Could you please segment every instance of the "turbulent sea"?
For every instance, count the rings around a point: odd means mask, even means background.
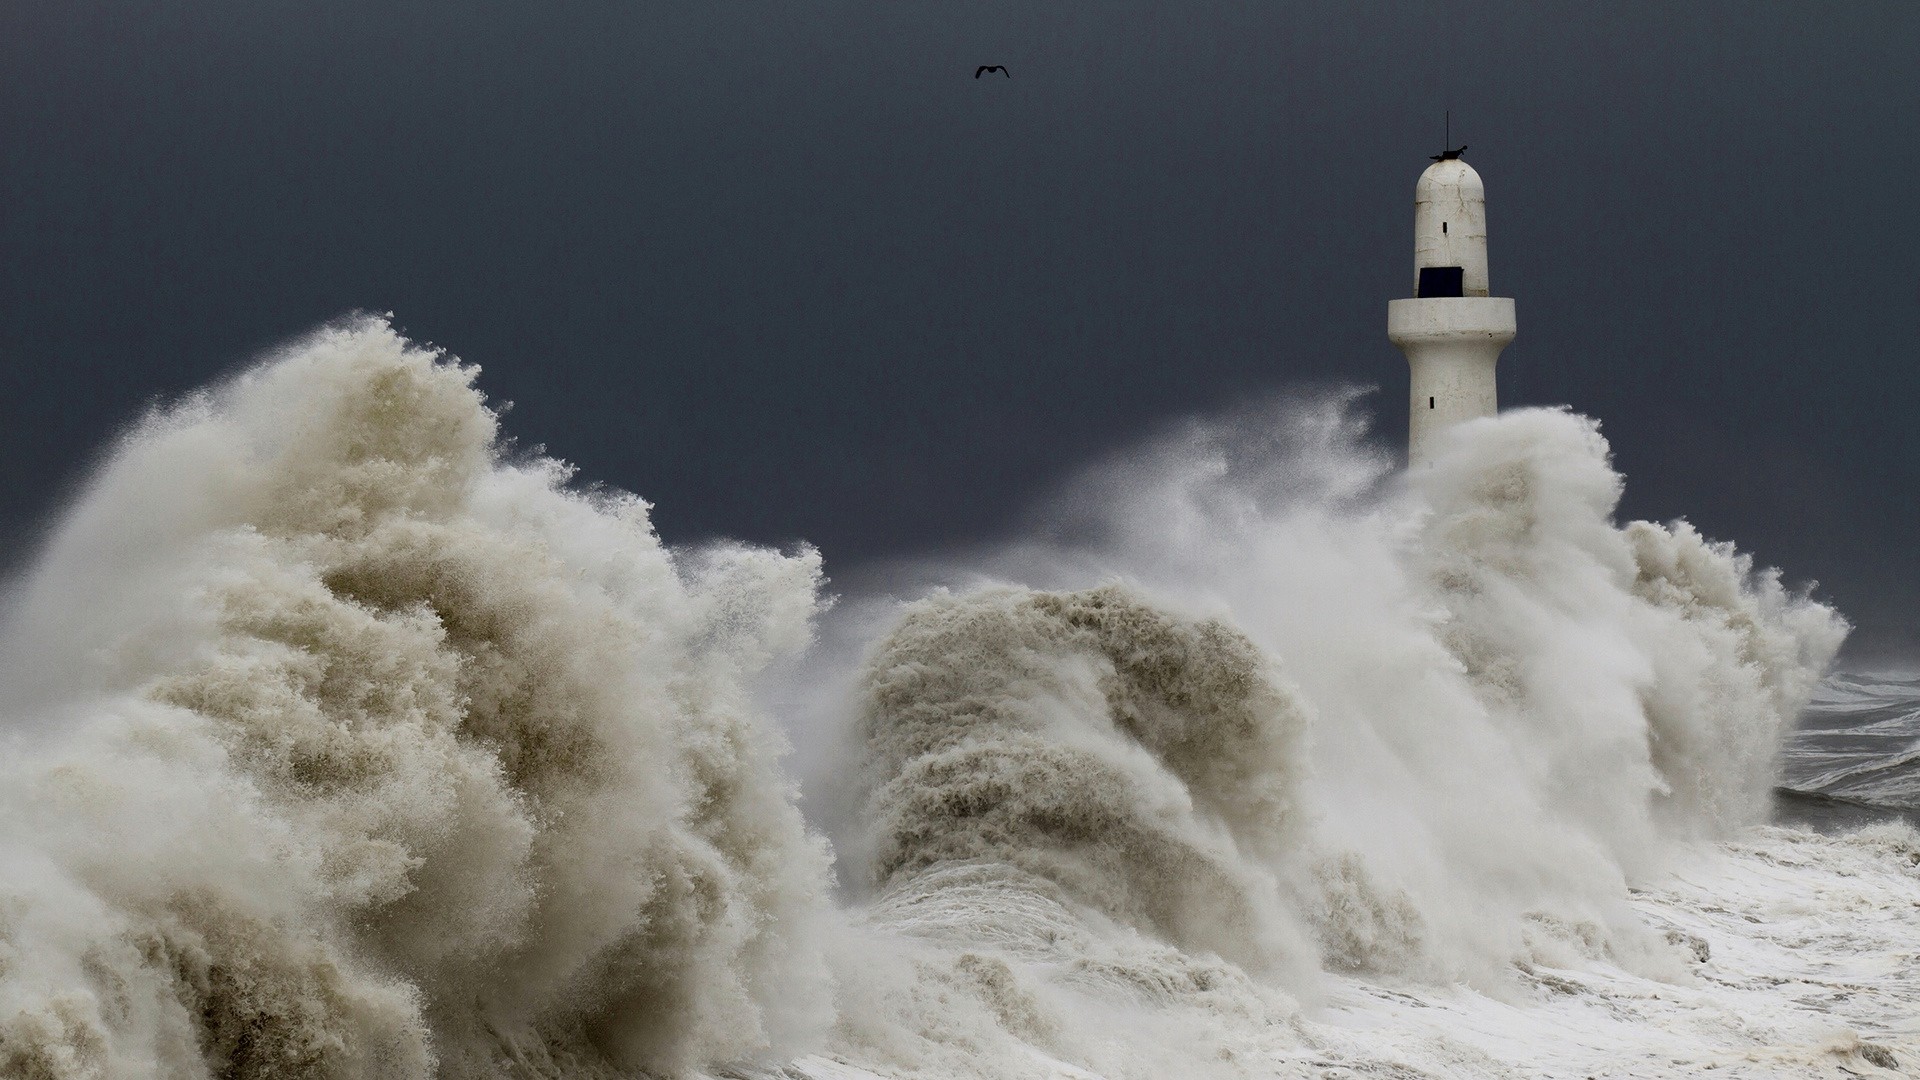
[[[732,1078],[742,1080],[1920,1076],[1920,681],[1827,673],[1848,628],[1839,614],[1686,523],[1617,522],[1621,483],[1595,422],[1560,410],[1519,410],[1454,429],[1431,467],[1406,476],[1371,441],[1349,395],[1296,399],[1189,423],[1080,470],[1005,543],[827,578],[832,552],[661,544],[642,499],[581,482],[561,463],[513,450],[467,368],[366,318],[324,328],[221,385],[155,410],[121,437],[12,581],[0,617],[0,1078]]]
[[[1920,825],[1920,679],[1911,676],[1835,674],[1817,688],[1783,756],[1782,785],[1779,789],[1779,818],[1829,829],[1895,817]]]

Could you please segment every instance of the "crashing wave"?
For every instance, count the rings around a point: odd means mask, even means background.
[[[6,871],[0,881],[0,1072],[10,1076],[410,1077],[496,1074],[585,1076],[765,1056],[823,1022],[805,989],[825,978],[813,935],[825,865],[774,765],[781,746],[751,706],[745,681],[774,654],[804,645],[819,575],[817,556],[728,547],[677,557],[660,546],[637,499],[570,492],[565,468],[544,459],[509,461],[468,369],[405,343],[380,320],[334,326],[215,390],[146,418],[106,461],[21,588],[7,624],[8,727],[15,733],[0,789]]]
[[[1600,1002],[1590,1014],[1657,1024],[1646,986],[1688,987],[1707,963],[1763,968],[1797,940],[1839,950],[1846,934],[1766,938],[1786,910],[1759,885],[1768,873],[1840,876],[1876,913],[1870,940],[1894,940],[1914,836],[1893,826],[1831,841],[1760,831],[1783,737],[1846,632],[1837,615],[1684,524],[1615,523],[1621,484],[1594,423],[1561,411],[1519,410],[1450,431],[1430,467],[1402,477],[1371,449],[1345,398],[1192,426],[1091,472],[1027,542],[928,570],[947,584],[903,605],[857,596],[840,610],[889,618],[847,661],[852,701],[811,737],[818,825],[840,836],[845,905],[827,897],[829,851],[802,820],[754,686],[775,663],[819,697],[835,659],[805,651],[820,604],[820,558],[730,545],[667,550],[638,498],[574,489],[562,464],[508,453],[467,367],[406,343],[379,319],[331,327],[213,390],[152,414],[119,442],[8,598],[0,646],[0,1074],[34,1077],[730,1076],[1076,1078],[1314,1076],[1332,1067],[1487,1077],[1509,1008],[1546,995]],[[1750,1029],[1735,1015],[1771,991],[1764,974],[1714,975],[1741,1003],[1713,1038],[1795,1046],[1780,1059],[1839,1069],[1894,1053],[1875,1042],[1814,1040],[1798,1012]],[[1663,875],[1681,857],[1712,868],[1741,917]],[[1393,1016],[1391,1031],[1346,1036],[1313,1015]],[[1473,1045],[1425,1032],[1419,1009],[1481,1033]],[[1903,991],[1851,990],[1882,1015]]]

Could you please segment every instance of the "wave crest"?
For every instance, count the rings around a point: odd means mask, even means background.
[[[575,494],[553,461],[508,462],[468,369],[406,343],[377,319],[333,327],[212,393],[151,417],[125,440],[54,540],[11,620],[11,637],[44,632],[90,664],[40,696],[85,697],[48,718],[8,777],[9,845],[36,855],[34,872],[6,879],[15,902],[39,911],[60,894],[84,897],[95,917],[59,939],[11,934],[0,1047],[48,1074],[402,1077],[490,1072],[502,1062],[549,1075],[682,1067],[759,1056],[825,1020],[793,993],[826,978],[808,929],[819,905],[825,855],[806,833],[774,763],[782,747],[751,706],[744,682],[773,654],[805,643],[819,578],[818,558],[725,547],[678,559],[657,542],[638,499]],[[61,591],[85,561],[116,553],[133,596],[172,594],[173,608],[116,605],[112,590]],[[179,476],[163,502],[149,488]]]
[[[1175,616],[1121,585],[1054,594],[1011,588],[933,596],[910,607],[868,661],[861,713],[869,774],[882,780],[870,799],[875,875],[881,884],[898,882],[947,861],[997,861],[1042,877],[1109,918],[1163,935],[1178,944],[1219,953],[1259,971],[1308,953],[1278,909],[1277,869],[1262,862],[1292,856],[1306,830],[1299,797],[1306,715],[1263,652],[1221,620]]]

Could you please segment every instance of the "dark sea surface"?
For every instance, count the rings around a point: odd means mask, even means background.
[[[1825,679],[1803,715],[1784,752],[1776,806],[1776,819],[1826,830],[1851,828],[1877,820],[1900,818],[1920,826],[1920,676],[1841,674]]]

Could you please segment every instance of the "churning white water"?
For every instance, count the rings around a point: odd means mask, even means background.
[[[1920,1061],[1920,836],[1898,824],[1833,838],[1764,826],[1783,742],[1845,634],[1838,616],[1684,525],[1614,524],[1620,483],[1593,423],[1562,411],[1521,411],[1458,428],[1433,467],[1407,478],[1367,447],[1347,400],[1330,397],[1195,425],[1086,471],[1016,543],[848,583],[829,612],[816,553],[661,546],[638,499],[578,490],[561,464],[509,454],[466,369],[364,319],[325,330],[223,386],[150,416],[121,441],[9,594],[0,649],[0,1077],[1415,1077],[1891,1075]],[[808,798],[785,777],[783,725]]]

